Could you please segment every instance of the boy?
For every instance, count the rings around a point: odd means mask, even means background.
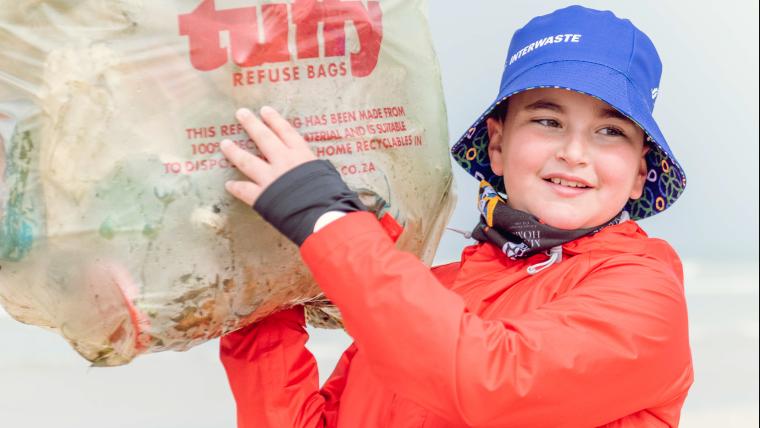
[[[382,225],[362,205],[327,162],[317,161],[302,138],[272,108],[261,109],[262,121],[244,109],[237,114],[267,160],[252,155],[225,141],[223,151],[252,181],[227,183],[228,191],[253,207],[301,248],[302,256],[327,296],[341,309],[347,330],[355,340],[321,391],[313,358],[304,347],[303,313],[297,309],[283,311],[223,339],[221,353],[238,406],[240,427],[506,427],[677,426],[682,406],[693,377],[681,264],[669,244],[648,237],[633,221],[666,209],[684,191],[684,176],[651,115],[661,72],[658,55],[647,37],[627,21],[610,13],[573,6],[533,19],[513,36],[498,98],[451,150],[458,163],[480,180],[480,223],[472,235],[481,243],[464,249],[461,261],[430,270],[413,256],[397,251]]]

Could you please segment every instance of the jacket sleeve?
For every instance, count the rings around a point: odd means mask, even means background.
[[[410,254],[396,250],[372,216],[355,212],[333,222],[307,239],[300,251],[326,295],[341,309],[346,328],[367,358],[375,375],[393,390],[452,422],[472,426],[597,426],[675,397],[675,386],[690,382],[690,362],[685,306],[680,279],[667,264],[638,257],[626,257],[592,274],[579,287],[556,300],[518,317],[485,320],[468,311],[461,297],[441,285],[425,265]]]
[[[337,412],[349,365],[355,351],[354,345],[344,353],[331,377],[320,392],[316,360],[305,347],[308,337],[305,327],[303,307],[298,306],[272,315],[239,331],[227,335],[221,338],[220,354],[236,403],[238,428],[288,427],[301,428],[327,428],[337,426]]]

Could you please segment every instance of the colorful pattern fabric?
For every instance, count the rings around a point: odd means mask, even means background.
[[[646,156],[648,171],[643,193],[641,198],[634,200],[629,200],[624,210],[628,212],[632,220],[637,220],[647,218],[667,209],[681,196],[687,183],[685,175],[680,165],[671,158],[649,135],[646,140],[652,149]],[[470,129],[451,150],[452,155],[455,161],[470,174],[479,180],[484,180],[492,184],[496,191],[506,193],[503,181],[503,177],[495,175],[491,169],[488,153],[489,138],[485,120],[498,104],[479,119],[477,126]]]
[[[629,200],[624,209],[634,221],[650,217],[667,209],[680,197],[686,186],[686,176],[678,163],[674,162],[649,136],[647,139],[652,148],[646,156],[647,165],[649,169],[641,198]],[[477,179],[492,183],[495,190],[502,193],[506,193],[503,178],[493,173],[488,155],[488,130],[485,124],[485,119],[491,111],[485,114],[480,126],[471,130],[451,149],[451,153],[456,163]]]

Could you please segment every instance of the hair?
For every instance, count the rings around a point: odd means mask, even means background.
[[[488,116],[488,118],[491,118],[503,123],[505,121],[507,113],[509,101],[509,97],[496,105],[492,111]]]

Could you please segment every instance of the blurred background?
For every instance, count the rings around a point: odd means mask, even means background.
[[[684,261],[696,379],[682,414],[682,427],[758,427],[758,26],[758,2],[727,0],[717,2],[631,0],[576,2],[593,8],[613,10],[618,16],[629,18],[653,40],[665,65],[655,117],[690,180],[685,194],[668,212],[640,223],[651,235],[669,240]],[[90,368],[58,335],[12,321],[0,308],[0,427],[102,427],[183,428],[233,427],[235,408],[217,354],[217,340],[183,353],[165,353],[140,357],[129,366],[109,369]],[[494,0],[431,0],[429,8],[430,27],[441,65],[452,144],[496,97],[510,35],[531,18],[573,3],[564,1]],[[317,358],[323,380],[351,340],[342,332],[313,330],[309,346]],[[476,182],[455,167],[459,199],[450,226],[470,230],[476,218]],[[448,231],[441,242],[435,263],[458,260],[462,247],[471,243]]]

